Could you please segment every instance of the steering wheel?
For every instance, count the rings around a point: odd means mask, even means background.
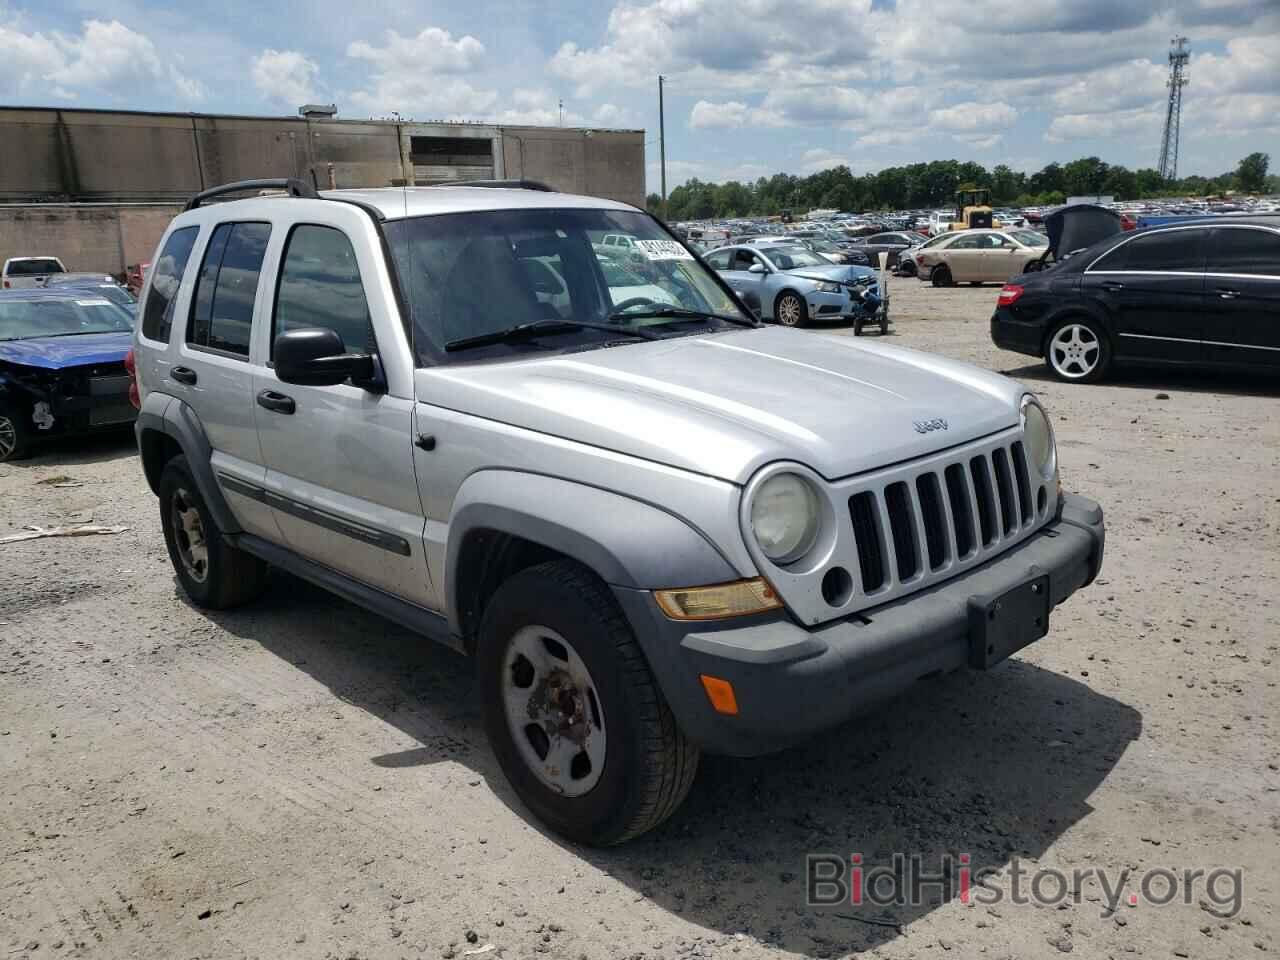
[[[623,312],[633,307],[653,305],[657,302],[650,298],[641,296],[637,296],[628,299],[614,306],[613,312]]]

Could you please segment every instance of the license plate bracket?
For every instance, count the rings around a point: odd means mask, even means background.
[[[969,623],[969,661],[972,668],[985,670],[993,667],[1012,654],[1047,634],[1051,607],[1049,575],[1043,574],[1031,577],[1016,587],[997,595],[970,597],[968,605]]]

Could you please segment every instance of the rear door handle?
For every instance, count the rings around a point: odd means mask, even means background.
[[[270,390],[263,390],[257,396],[256,400],[259,406],[278,413],[290,415],[296,411],[296,404],[293,398]]]
[[[1124,288],[1124,284],[1117,281],[1106,281],[1102,283],[1103,289],[1112,292],[1116,292]]]
[[[1236,299],[1239,295],[1239,291],[1226,288],[1217,288],[1218,295],[1223,299]]]
[[[183,366],[176,366],[171,368],[170,373],[171,377],[176,381],[188,385],[195,385],[198,379],[197,374],[194,370]]]

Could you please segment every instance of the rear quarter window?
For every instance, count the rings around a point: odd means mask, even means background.
[[[1132,272],[1198,272],[1204,269],[1204,241],[1208,229],[1182,229],[1137,236],[1104,259],[1110,263],[1113,257],[1116,264],[1123,262],[1123,266],[1112,266],[1099,263],[1095,269],[1121,269]]]
[[[173,231],[167,239],[158,259],[152,268],[151,286],[144,309],[141,329],[143,336],[149,339],[168,343],[172,327],[173,313],[177,294],[200,228],[192,225]]]

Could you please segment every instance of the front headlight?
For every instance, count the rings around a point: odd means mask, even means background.
[[[750,507],[750,521],[753,533],[762,551],[773,563],[786,563],[801,557],[812,548],[818,533],[820,515],[817,495],[809,482],[796,473],[780,473],[763,482],[756,493]]]
[[[839,293],[843,290],[840,284],[832,282],[824,282],[818,284],[817,289],[819,292],[828,293]]]
[[[1056,446],[1052,428],[1046,413],[1034,397],[1027,395],[1022,399],[1022,424],[1026,451],[1030,465],[1046,480],[1050,479],[1056,471]]]

